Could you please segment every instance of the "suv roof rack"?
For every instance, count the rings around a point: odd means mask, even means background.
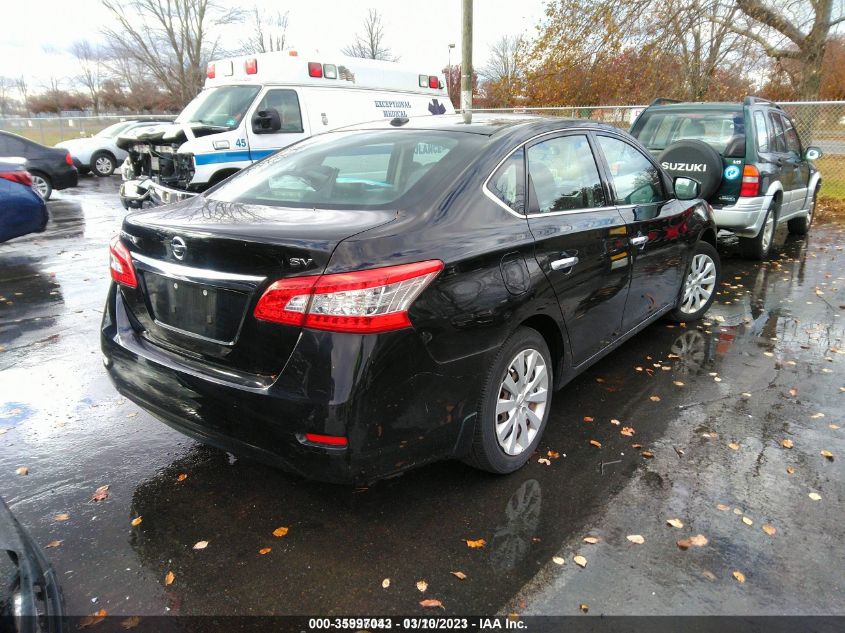
[[[666,104],[671,103],[681,103],[681,100],[659,97],[650,102],[649,107]]]
[[[757,103],[761,103],[768,104],[778,109],[783,109],[780,105],[773,101],[761,97],[753,96],[746,96],[744,100],[744,105],[747,106],[753,105]]]

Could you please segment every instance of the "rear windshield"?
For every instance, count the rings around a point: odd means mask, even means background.
[[[294,145],[247,169],[208,195],[211,200],[289,207],[369,209],[389,206],[413,191],[425,189],[434,195],[440,192],[448,175],[474,157],[480,141],[478,135],[420,130],[334,132],[316,136]]]
[[[631,133],[650,150],[660,150],[677,141],[685,139],[694,139],[703,141],[710,145],[719,153],[723,153],[733,138],[745,134],[743,114],[741,110],[684,111],[672,110],[644,111]]]

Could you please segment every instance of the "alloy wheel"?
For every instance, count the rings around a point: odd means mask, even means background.
[[[32,175],[32,187],[39,195],[42,199],[46,199],[50,189],[49,185],[46,180],[42,177],[38,175]]]
[[[549,396],[549,372],[542,354],[537,350],[529,348],[521,351],[512,359],[501,382],[496,410],[496,436],[500,447],[508,455],[514,456],[523,453],[532,443],[542,425]]]
[[[714,291],[716,283],[716,266],[710,256],[704,253],[698,253],[693,258],[684,286],[684,292],[681,304],[681,312],[688,314],[696,314],[708,302]]]
[[[94,168],[99,174],[104,175],[110,175],[114,171],[114,167],[111,159],[105,156],[99,156],[95,162]]]
[[[761,241],[761,248],[764,253],[768,252],[771,245],[775,230],[775,221],[774,214],[770,211],[767,216],[763,230],[763,233]]]

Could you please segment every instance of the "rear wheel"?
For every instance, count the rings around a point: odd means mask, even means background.
[[[498,474],[506,474],[517,470],[527,462],[538,445],[549,416],[553,374],[551,357],[545,340],[537,331],[526,327],[520,327],[504,344],[489,371],[478,406],[474,442],[467,462],[478,468]]]
[[[700,241],[696,246],[687,271],[677,307],[669,315],[670,319],[680,322],[698,320],[705,314],[714,301],[721,273],[720,266],[720,259],[716,248],[707,242]]]
[[[91,159],[91,169],[96,176],[105,177],[112,175],[116,167],[116,160],[111,153],[102,151],[94,154]]]
[[[777,222],[777,206],[774,202],[769,208],[766,213],[765,219],[759,233],[754,238],[739,238],[740,248],[744,257],[759,260],[765,260],[770,254],[776,230]]]
[[[45,173],[35,171],[31,172],[32,180],[32,189],[45,200],[49,200],[53,189],[51,179]]]
[[[806,216],[791,219],[787,223],[789,234],[802,236],[807,234],[812,223],[817,201],[819,190],[818,185],[813,192],[808,211]]]

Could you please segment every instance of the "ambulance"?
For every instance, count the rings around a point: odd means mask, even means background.
[[[185,107],[173,123],[147,127],[118,139],[117,145],[129,153],[122,167],[121,201],[126,209],[172,203],[193,196],[276,151],[313,135],[347,125],[379,119],[402,119],[413,116],[451,114],[455,112],[444,86],[444,76],[431,72],[422,72],[397,63],[339,56],[301,55],[293,50],[235,57],[208,63],[204,90]]]

